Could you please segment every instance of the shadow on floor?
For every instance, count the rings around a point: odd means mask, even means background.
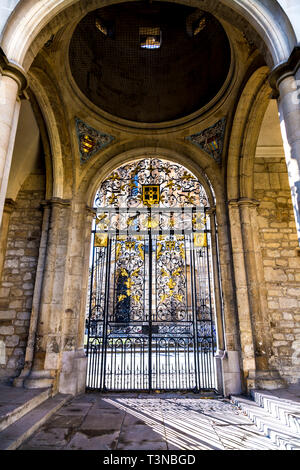
[[[162,394],[156,396],[137,394],[110,394],[88,393],[73,399],[49,419],[46,424],[21,446],[20,450],[165,450],[266,450],[277,449],[270,440],[261,433],[244,413],[226,399],[219,399],[215,398],[205,399],[194,395]]]

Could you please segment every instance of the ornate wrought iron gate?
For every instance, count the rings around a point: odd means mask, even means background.
[[[211,238],[207,207],[177,207],[167,208],[159,207],[158,201],[162,189],[156,185],[144,184],[141,188],[142,200],[147,203],[140,207],[114,207],[98,208],[93,233],[93,251],[90,274],[89,312],[87,326],[87,353],[88,357],[87,388],[102,390],[191,390],[216,389],[215,366],[215,335],[210,254]]]

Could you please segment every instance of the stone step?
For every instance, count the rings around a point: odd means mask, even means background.
[[[261,407],[265,409],[269,414],[290,428],[294,432],[300,433],[300,402],[297,402],[288,398],[279,397],[267,391],[256,390],[252,390],[251,395],[256,403]]]
[[[37,406],[5,429],[0,434],[0,450],[15,450],[36,431],[55,413],[69,400],[73,397],[70,395],[59,394],[49,398]]]
[[[241,396],[231,396],[231,401],[249,417],[259,430],[263,432],[265,436],[269,437],[274,444],[280,449],[285,450],[300,450],[300,435],[298,432],[294,432],[287,426],[279,421],[279,419],[275,418],[265,410],[252,400]]]
[[[21,418],[26,414],[49,398],[51,394],[51,389],[36,390],[32,391],[17,389],[12,388],[14,387],[1,387],[2,395],[0,399],[1,404],[0,413],[0,432]],[[8,403],[3,396],[3,390],[7,397]],[[11,396],[12,393],[16,396]]]

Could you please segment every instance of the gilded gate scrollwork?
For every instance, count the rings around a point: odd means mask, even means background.
[[[212,290],[210,217],[208,213],[209,203],[203,187],[195,176],[181,165],[155,158],[146,158],[118,168],[102,182],[95,199],[96,214],[93,230],[93,257],[91,263],[87,334],[88,371],[87,388],[106,390],[167,390],[174,389],[189,390],[216,389],[214,360],[215,342],[214,309]]]

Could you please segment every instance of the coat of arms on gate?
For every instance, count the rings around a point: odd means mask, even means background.
[[[142,196],[144,205],[150,206],[154,204],[158,204],[160,200],[160,186],[158,185],[150,185],[144,184],[142,188],[143,188]]]
[[[91,127],[81,120],[79,118],[75,118],[76,130],[78,140],[80,155],[80,159],[81,163],[85,163],[90,157],[100,150],[104,148],[111,143],[114,139],[114,137],[99,131]]]
[[[212,126],[198,133],[185,138],[199,147],[207,153],[218,163],[220,163],[223,149],[224,133],[225,135],[226,118],[223,118]]]

